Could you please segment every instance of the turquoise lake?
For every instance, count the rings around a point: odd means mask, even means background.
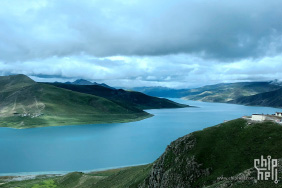
[[[265,107],[254,107],[230,104],[216,103],[209,103],[193,101],[187,101],[179,99],[171,99],[177,102],[188,104],[196,107],[177,109],[167,109],[149,110],[147,111],[155,116],[141,121],[128,123],[102,124],[51,127],[27,129],[22,129],[0,128],[0,175],[9,175],[18,174],[22,172],[26,174],[39,173],[52,173],[72,171],[87,171],[150,163],[156,160],[164,151],[166,147],[172,141],[191,132],[215,125],[221,123],[225,120],[229,120],[239,118],[244,115],[250,115],[253,113],[260,113],[271,114],[282,110],[280,109]]]

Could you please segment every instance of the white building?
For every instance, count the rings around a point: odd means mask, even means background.
[[[252,114],[251,120],[254,121],[262,121],[266,120],[266,116],[262,114]]]
[[[275,115],[276,116],[282,117],[282,112],[276,112]]]

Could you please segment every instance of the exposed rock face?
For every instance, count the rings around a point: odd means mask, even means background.
[[[167,148],[163,155],[153,164],[153,167],[149,176],[139,187],[158,188],[167,188],[171,187],[178,188],[184,188],[195,187],[194,184],[198,178],[208,176],[210,173],[210,169],[204,169],[201,164],[197,163],[195,156],[188,154],[194,147],[196,143],[196,140],[192,133],[183,137],[178,139],[170,144]]]
[[[282,127],[272,122],[253,123],[250,127],[244,119],[237,119],[219,125],[195,132],[178,139],[170,144],[162,156],[154,162],[152,169],[147,177],[139,186],[139,188],[194,188],[203,187],[216,188],[239,187],[277,187],[273,179],[267,181],[263,180],[258,180],[257,175],[257,171],[254,167],[254,159],[258,159],[261,156],[271,155],[272,159],[279,159],[282,155],[282,151],[280,150],[282,137]],[[282,163],[280,159],[278,162],[278,185],[281,187],[282,178],[279,174],[282,173]]]

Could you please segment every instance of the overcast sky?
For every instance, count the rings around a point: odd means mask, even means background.
[[[38,81],[65,81],[80,78],[98,82],[104,82],[113,86],[162,86],[179,88],[194,87],[202,85],[224,82],[255,81],[281,79],[282,65],[282,0],[235,0],[231,1],[217,0],[94,0],[12,0],[0,0],[0,75],[6,75],[23,73]]]

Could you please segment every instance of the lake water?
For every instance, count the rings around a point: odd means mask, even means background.
[[[141,121],[129,123],[101,124],[70,126],[49,127],[29,129],[22,129],[0,128],[0,175],[17,174],[21,172],[29,174],[41,172],[46,173],[68,171],[83,171],[112,168],[126,166],[150,163],[157,159],[164,151],[167,145],[172,141],[191,132],[221,123],[225,120],[230,120],[254,113],[274,113],[282,109],[278,109],[265,107],[253,107],[238,105],[218,103],[209,103],[193,101],[187,101],[179,99],[172,99],[175,101],[199,107],[197,108],[168,109],[148,110],[148,112],[156,116]]]

